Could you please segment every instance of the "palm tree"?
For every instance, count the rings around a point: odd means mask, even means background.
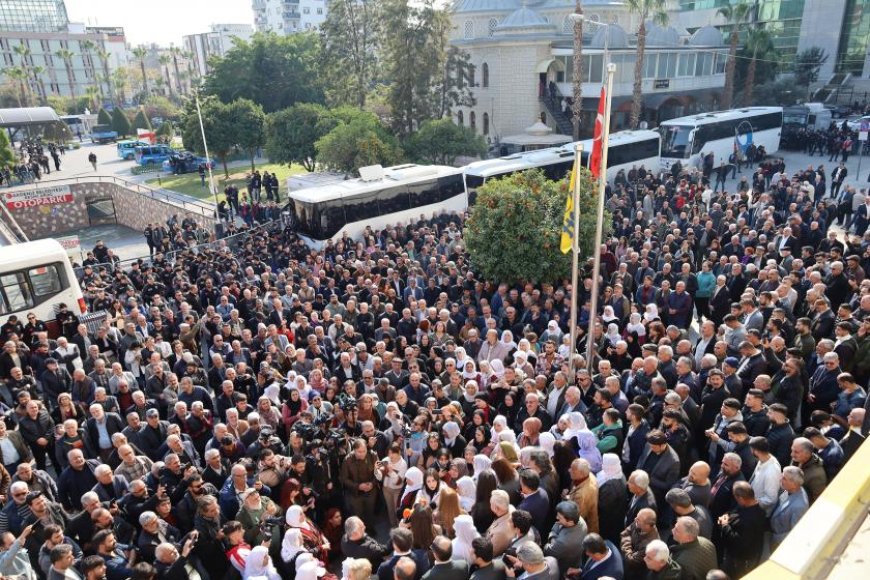
[[[148,53],[147,47],[139,46],[132,50],[133,55],[138,59],[142,76],[144,97],[148,97],[149,91],[145,63],[145,59]]]
[[[171,59],[169,55],[165,54],[161,54],[159,58],[159,62],[161,66],[162,71],[165,75],[165,84],[168,88],[169,92],[169,97],[171,98],[174,96],[169,68],[168,66]]]
[[[575,140],[579,140],[581,116],[582,114],[582,76],[583,70],[582,63],[583,19],[582,0],[576,0],[575,13],[576,16],[573,23],[573,35],[574,33],[573,46],[574,50],[572,71],[573,79],[573,99],[572,114],[573,136]]]
[[[112,87],[111,74],[109,68],[109,52],[103,47],[96,51],[101,61],[101,66],[103,73],[101,80],[100,78],[101,98],[102,100],[102,83],[105,82],[109,90],[109,96],[110,100],[114,100],[112,96]]]
[[[25,72],[26,94],[27,97],[26,101],[28,105],[30,101],[29,97],[32,93],[32,65],[30,61],[31,59],[31,51],[27,45],[23,43],[13,46],[13,51],[19,56],[20,60],[19,67]]]
[[[119,68],[114,71],[111,77],[115,92],[118,97],[118,101],[117,105],[121,105],[126,102],[126,95],[125,91],[127,83],[127,68]]]
[[[74,71],[72,65],[72,60],[75,55],[73,52],[68,49],[60,49],[55,52],[55,56],[64,60],[64,63],[69,83],[71,97],[75,100],[76,96],[76,84]]]
[[[771,34],[763,28],[758,27],[748,29],[746,37],[745,46],[747,53],[751,53],[751,58],[747,70],[746,78],[744,82],[743,105],[748,106],[752,104],[752,100],[757,64],[759,59],[764,59],[773,52],[773,43]]]
[[[20,67],[8,67],[2,73],[17,83],[19,91],[15,94],[19,109],[26,101],[28,72],[24,68]]]
[[[716,13],[724,17],[730,30],[729,39],[730,44],[729,49],[728,60],[726,64],[725,75],[726,73],[722,105],[723,109],[730,109],[733,101],[734,85],[734,81],[736,66],[736,59],[739,37],[739,30],[741,25],[745,23],[752,11],[752,7],[742,0],[736,4],[729,4],[722,7]]]
[[[86,88],[85,92],[87,96],[90,109],[93,111],[97,110],[100,97],[101,97],[101,89],[95,85],[91,85]]]
[[[176,84],[176,91],[179,95],[183,92],[182,89],[180,74],[179,70],[178,59],[182,52],[181,48],[173,46],[171,46],[170,51],[174,69]]]
[[[46,72],[46,68],[42,66],[34,66],[31,70],[34,79],[36,83],[38,97],[39,103],[45,103],[46,97],[45,84],[42,75]]]
[[[642,83],[647,30],[646,25],[647,20],[651,18],[653,23],[663,26],[669,21],[666,9],[666,0],[625,0],[630,12],[636,14],[641,18],[637,33],[637,48],[634,75],[633,97],[630,121],[630,128],[637,128],[640,121],[642,109]]]

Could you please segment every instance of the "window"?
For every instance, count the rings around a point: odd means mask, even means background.
[[[728,57],[726,53],[716,53],[716,60],[714,68],[714,74],[724,74]]]
[[[457,121],[459,126],[464,126],[464,116],[463,111],[459,110],[457,117]]]
[[[401,187],[387,188],[379,192],[378,199],[379,212],[382,215],[408,210],[411,206],[407,188],[403,186]]]
[[[483,63],[482,68],[482,77],[483,75],[482,86],[485,88],[489,87],[489,67],[487,63]]]
[[[604,65],[603,60],[603,54],[592,55],[589,62],[589,67],[587,70],[587,76],[588,82],[597,83],[601,83]]]
[[[654,54],[646,53],[644,57],[644,66],[643,79],[651,79],[655,78],[658,55]]]
[[[4,297],[2,306],[6,309],[3,313],[16,312],[28,308],[32,308],[34,305],[33,297],[27,284],[26,275],[22,272],[15,272],[0,276],[0,286],[2,286]]]
[[[696,54],[681,54],[679,60],[677,75],[681,77],[692,76],[694,75]]]
[[[489,117],[488,113],[485,112],[483,115],[483,135],[489,135]]]
[[[61,291],[62,287],[61,278],[56,264],[29,269],[28,274],[35,297],[51,296]]]
[[[322,7],[318,7],[316,10],[316,11],[318,15],[322,15],[323,13],[323,9]]]
[[[310,7],[303,7],[303,14],[310,14]]]
[[[648,139],[643,141],[625,144],[617,146],[611,146],[608,151],[608,168],[619,165],[635,163],[639,161],[654,157],[658,157],[659,153],[659,139]]]
[[[490,37],[494,36],[496,28],[498,27],[499,23],[497,19],[493,18],[489,20],[488,25],[488,36]]]
[[[467,71],[469,82],[470,87],[476,87],[476,66],[468,64]]]
[[[470,127],[476,134],[476,115],[474,111],[470,111],[469,118]]]
[[[473,21],[469,20],[464,23],[464,39],[474,39],[474,25]]]

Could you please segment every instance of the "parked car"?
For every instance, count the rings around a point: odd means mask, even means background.
[[[148,142],[136,140],[125,140],[117,142],[117,151],[119,158],[126,160],[133,160],[135,157],[135,151],[137,147],[145,147],[151,145]]]
[[[210,161],[206,158],[187,151],[182,151],[171,155],[168,159],[163,162],[163,170],[175,174],[181,174],[198,171],[199,166],[203,165],[207,168],[214,168],[215,164],[213,159]]]

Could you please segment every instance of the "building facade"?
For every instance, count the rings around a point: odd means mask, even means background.
[[[48,33],[65,31],[69,23],[64,0],[3,0],[0,4],[0,30],[5,31],[30,32],[43,32]]]
[[[274,32],[280,34],[290,34],[302,31],[316,29],[322,24],[326,17],[328,10],[328,0],[253,0],[252,8],[255,16],[255,27],[258,32]]]
[[[820,80],[826,80],[836,73],[848,73],[865,78],[870,77],[870,64],[868,56],[870,49],[870,0],[749,0],[754,9],[750,19],[770,32],[782,62],[781,72],[789,72],[789,66],[797,53],[812,47],[822,48],[828,56],[827,62],[822,65],[819,76]],[[730,0],[677,0],[677,15],[682,26],[691,31],[702,26],[711,25],[722,28],[727,24],[717,10],[734,1]]]
[[[212,24],[210,32],[205,33],[188,35],[183,37],[184,49],[190,53],[196,73],[200,76],[204,76],[209,72],[208,59],[214,56],[223,56],[233,47],[235,40],[249,41],[254,33],[254,28],[247,24]]]
[[[469,54],[473,70],[469,81],[473,87],[477,105],[456,110],[454,119],[492,140],[519,133],[539,119],[558,132],[571,134],[571,100],[573,96],[573,22],[570,17],[575,7],[575,0],[460,0],[454,7],[452,43]],[[651,124],[669,118],[717,108],[724,86],[724,72],[727,53],[721,33],[712,27],[704,27],[692,34],[673,27],[662,28],[648,23],[647,48],[643,65],[643,118]],[[627,128],[631,106],[636,49],[634,33],[640,21],[622,3],[605,0],[584,0],[584,36],[581,135],[591,134],[598,97],[608,61],[616,65],[613,94],[613,130]]]

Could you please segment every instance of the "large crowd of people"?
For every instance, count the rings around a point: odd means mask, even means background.
[[[340,577],[344,579],[658,579],[741,578],[774,551],[864,441],[869,426],[866,391],[870,370],[869,196],[848,216],[842,215],[823,168],[801,168],[792,174],[778,161],[765,163],[733,191],[714,192],[702,170],[675,177],[637,170],[612,184],[607,204],[613,216],[612,236],[601,249],[601,280],[584,264],[581,287],[528,283],[515,286],[481,279],[463,245],[463,215],[438,215],[312,249],[278,222],[211,245],[197,242],[194,224],[150,227],[153,256],[124,268],[97,260],[83,269],[81,283],[91,312],[105,312],[105,320],[84,324],[60,304],[56,321],[10,318],[0,329],[5,346],[0,358],[0,502],[0,575],[32,579],[185,579]],[[572,294],[580,307],[578,342],[570,345],[569,314]],[[590,313],[589,296],[596,283],[601,291],[600,309]],[[591,361],[584,356],[588,340],[594,342]],[[841,191],[865,195],[845,182]],[[55,321],[61,336],[48,336]],[[584,333],[593,316],[594,334]]]

